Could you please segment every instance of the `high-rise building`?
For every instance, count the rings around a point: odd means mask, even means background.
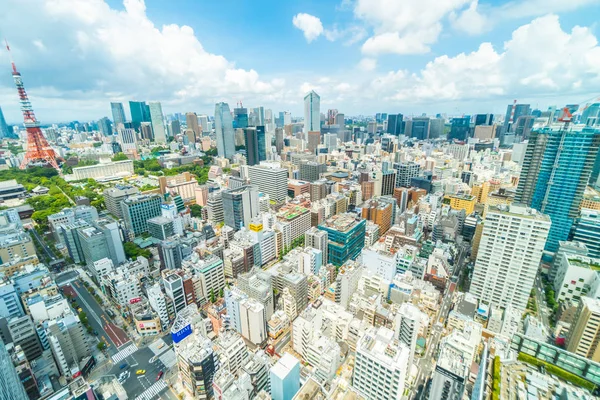
[[[31,362],[42,355],[43,349],[39,340],[37,332],[33,322],[29,315],[25,315],[20,317],[13,317],[8,320],[7,327],[13,342],[13,346],[20,346],[24,352],[27,360]]]
[[[0,283],[0,318],[7,318],[16,316],[20,316],[24,315],[23,308],[20,301],[19,296],[13,284],[8,282]]]
[[[167,139],[165,129],[161,104],[160,102],[150,102],[148,105],[150,116],[152,126],[154,135],[154,141],[157,143],[166,143]]]
[[[238,108],[234,108],[234,127],[244,129],[248,127],[249,125],[248,111],[247,108],[241,107],[236,107]]]
[[[215,131],[217,144],[217,148],[219,157],[230,158],[235,154],[235,139],[233,125],[233,121],[228,103],[221,102],[216,104],[215,109]]]
[[[285,201],[287,194],[287,176],[288,174],[286,169],[262,164],[248,167],[248,176],[252,185],[258,185],[259,191],[269,195],[270,199],[279,202]]]
[[[258,147],[258,155],[259,161],[267,161],[267,147],[270,147],[270,144],[267,143],[267,138],[264,125],[258,125],[256,127]]]
[[[161,216],[157,216],[148,220],[148,231],[152,237],[161,240],[165,240],[174,235],[174,223],[172,219]]]
[[[467,117],[453,118],[451,122],[451,129],[448,135],[448,140],[457,139],[455,140],[465,141],[470,135],[470,116],[465,116]]]
[[[226,190],[222,191],[223,210],[226,225],[237,231],[243,227],[249,227],[251,220],[260,214],[258,186],[253,185],[247,185],[239,188]]]
[[[511,305],[516,308],[525,309],[538,270],[539,264],[551,223],[549,216],[520,204],[514,203],[508,206],[489,207],[479,245],[470,291],[483,303],[504,307]]]
[[[183,344],[177,348],[177,360],[178,364],[179,378],[188,397],[196,399],[212,399],[214,394],[213,383],[214,376],[218,369],[219,363],[218,356],[214,353],[211,340],[208,339],[197,333],[195,337],[190,337],[190,341],[182,342]],[[181,328],[187,327],[188,321]]]
[[[395,136],[396,136],[400,135],[404,133],[402,128],[403,116],[402,114],[389,114],[388,117],[388,123],[386,132]]]
[[[300,364],[298,359],[286,352],[270,370],[271,392],[271,396],[273,400],[292,400],[300,388]]]
[[[108,212],[119,219],[123,218],[122,208],[120,203],[129,196],[134,195],[139,193],[139,189],[135,186],[123,185],[118,184],[111,188],[105,189],[103,193],[105,201],[105,205]]]
[[[430,117],[414,117],[411,121],[410,128],[410,132],[407,132],[407,136],[409,136],[417,140],[425,140],[429,138],[430,124]]]
[[[142,122],[151,122],[149,116],[149,110],[147,110],[147,106],[145,102],[131,101],[130,100],[129,104],[133,128],[139,131]]]
[[[477,126],[482,125],[486,125],[488,126],[493,124],[494,116],[493,114],[476,114],[474,120],[474,125]]]
[[[187,129],[189,129],[193,132],[195,139],[200,138],[202,135],[202,130],[199,124],[198,117],[195,112],[188,112],[184,115],[186,116],[186,121]]]
[[[138,235],[148,231],[148,226],[147,221],[150,219],[161,215],[161,196],[157,194],[152,194],[148,195],[140,195],[130,196],[121,202],[123,217],[126,226],[129,231],[135,235]]]
[[[135,151],[137,147],[137,139],[136,134],[134,129],[121,127],[117,129],[117,142],[121,146],[121,151],[126,153],[128,152]]]
[[[46,330],[49,344],[60,371],[62,375],[70,376],[73,365],[77,365],[84,358],[91,354],[91,350],[82,324],[79,317],[69,312],[58,319],[49,320]]]
[[[320,96],[313,90],[308,93],[304,98],[304,126],[303,130],[306,136],[310,132],[320,132]]]
[[[568,351],[592,360],[596,362],[600,362],[600,348],[597,344],[600,339],[600,300],[586,297],[581,298],[568,334],[566,343]]]
[[[364,241],[366,226],[366,220],[362,219],[357,219],[355,215],[343,213],[333,216],[317,228],[328,233],[328,251],[327,260],[336,266],[340,266],[350,259],[355,259],[360,253],[364,245]]]
[[[553,252],[557,250],[559,241],[567,240],[572,227],[579,212],[579,207],[596,159],[600,142],[600,130],[586,127],[573,126],[567,129],[555,127],[537,129],[531,132],[523,164],[515,198],[515,202],[523,203],[544,213],[549,215],[552,220],[552,224],[546,246],[547,251]]]
[[[405,389],[405,382],[408,375],[410,366],[408,365],[409,349],[394,338],[394,331],[381,326],[379,329],[371,328],[358,342],[356,348],[356,359],[353,374],[353,385],[361,395],[368,399],[388,399],[401,400]]]
[[[321,142],[321,132],[319,131],[309,131],[307,134],[307,149],[313,154],[315,153],[317,148]]]
[[[113,128],[111,122],[107,117],[104,117],[99,120],[98,121],[98,128],[100,132],[101,132],[103,136],[111,136],[113,131]],[[0,118],[0,127],[2,122]]]
[[[323,262],[322,260],[323,265],[327,265],[328,261],[327,255],[328,253],[328,234],[326,231],[318,229],[317,227],[311,227],[305,234],[305,247],[313,248],[322,251]]]
[[[247,165],[251,166],[259,164],[258,136],[256,127],[248,127],[244,129],[244,138],[246,150],[246,155]]]
[[[412,187],[411,179],[419,176],[420,172],[420,165],[416,163],[394,163],[393,167],[396,171],[396,187]]]
[[[505,116],[503,133],[505,133],[514,131],[513,127],[518,118],[522,116],[530,115],[531,113],[530,104],[511,104],[507,106],[507,111]]]
[[[587,254],[591,257],[600,258],[600,211],[583,208],[574,230],[573,240],[585,244],[587,248]]]
[[[119,102],[111,102],[110,105],[111,105],[111,109],[113,120],[114,125],[118,127],[118,124],[122,124],[124,125],[126,121],[123,104]]]
[[[589,104],[585,106],[584,110],[582,112],[580,122],[588,126],[600,126],[600,103],[592,103],[594,104]]]
[[[4,342],[0,338],[0,398],[14,400],[29,400],[24,388],[5,346]]]
[[[314,182],[320,179],[320,174],[327,172],[327,168],[326,164],[320,163],[313,161],[302,161],[299,166],[299,179],[305,181],[310,182]]]

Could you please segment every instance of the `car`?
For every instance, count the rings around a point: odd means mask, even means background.
[[[146,370],[141,369],[136,371],[136,375],[144,375],[146,372]]]
[[[158,345],[158,349],[162,349],[164,346],[164,342]]]
[[[120,365],[119,369],[121,370],[125,369],[128,365],[127,363],[124,363]]]
[[[93,333],[95,336],[98,336],[98,334],[97,330],[94,330]]]
[[[163,371],[160,371],[156,379],[158,381],[163,375]]]
[[[82,312],[82,308],[80,306],[77,310],[78,312]]]

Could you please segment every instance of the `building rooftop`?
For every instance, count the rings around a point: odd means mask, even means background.
[[[294,368],[299,367],[299,360],[297,359],[289,353],[285,353],[282,358],[280,358],[278,362],[271,368],[271,373],[283,380]]]
[[[339,232],[345,232],[353,228],[356,224],[360,222],[361,220],[357,218],[355,214],[347,213],[341,213],[333,216],[325,221],[322,225],[328,228],[333,229]]]

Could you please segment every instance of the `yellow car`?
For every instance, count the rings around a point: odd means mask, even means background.
[[[137,370],[136,373],[136,375],[141,375],[145,374],[146,371],[144,370]]]
[[[78,312],[82,312],[82,308],[78,308],[77,310]]]

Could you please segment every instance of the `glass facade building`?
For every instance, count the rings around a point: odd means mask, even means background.
[[[536,130],[531,133],[524,160],[516,195],[515,202],[526,204],[551,217],[552,223],[545,250],[552,252],[556,252],[558,248],[558,242],[567,240],[572,227],[579,213],[579,206],[597,156],[600,142],[600,130],[578,126],[567,128],[556,126]]]
[[[581,214],[574,231],[573,240],[585,244],[588,250],[588,256],[595,258],[600,258],[600,211],[596,210],[586,209],[585,208],[581,210]]]
[[[319,225],[318,229],[325,231],[328,235],[327,258],[329,262],[336,266],[340,266],[350,259],[355,259],[360,253],[364,245],[364,240],[366,228],[366,219],[358,220],[351,214],[339,214],[329,219],[323,225]]]

